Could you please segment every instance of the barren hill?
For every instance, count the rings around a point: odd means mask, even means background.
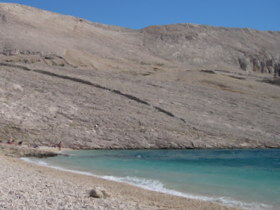
[[[134,30],[94,23],[78,18],[56,14],[21,5],[0,3],[0,140],[14,139],[36,144],[49,145],[62,141],[64,146],[79,148],[201,148],[280,147],[280,99],[279,82],[276,77],[280,75],[280,32],[260,31],[249,29],[226,28],[187,24],[181,24],[162,26],[152,26],[139,30]]]

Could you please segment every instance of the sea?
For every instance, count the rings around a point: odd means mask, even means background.
[[[22,158],[26,161],[49,167],[81,174],[99,177],[109,180],[126,183],[146,189],[189,198],[219,203],[224,205],[246,209],[280,209],[280,149],[245,149],[241,150],[233,149],[228,150],[79,150],[66,152],[65,155],[43,159],[29,158]]]

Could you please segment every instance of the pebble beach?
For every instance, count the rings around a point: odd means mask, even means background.
[[[0,209],[216,209],[233,209],[218,204],[196,200],[189,199],[165,194],[146,190],[126,184],[106,180],[90,176],[71,173],[28,163],[20,159],[13,154],[12,157],[6,152],[9,146],[5,148],[1,147],[0,154]],[[106,196],[99,198],[90,197],[90,191],[93,189],[100,189],[106,192]]]

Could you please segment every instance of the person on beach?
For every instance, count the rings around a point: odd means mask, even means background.
[[[14,144],[14,140],[10,140],[6,143],[10,145],[13,144]]]
[[[62,143],[61,140],[57,145],[57,146],[59,150],[60,151],[61,151],[61,147]]]

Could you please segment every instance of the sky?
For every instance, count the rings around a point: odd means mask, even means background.
[[[133,29],[139,29],[151,25],[161,25],[179,23],[185,23],[204,24],[214,26],[249,28],[263,30],[280,31],[280,0],[78,0],[20,0],[16,1],[10,0],[0,2],[9,2],[22,4],[63,14],[70,15],[86,19],[94,22],[125,27]]]

